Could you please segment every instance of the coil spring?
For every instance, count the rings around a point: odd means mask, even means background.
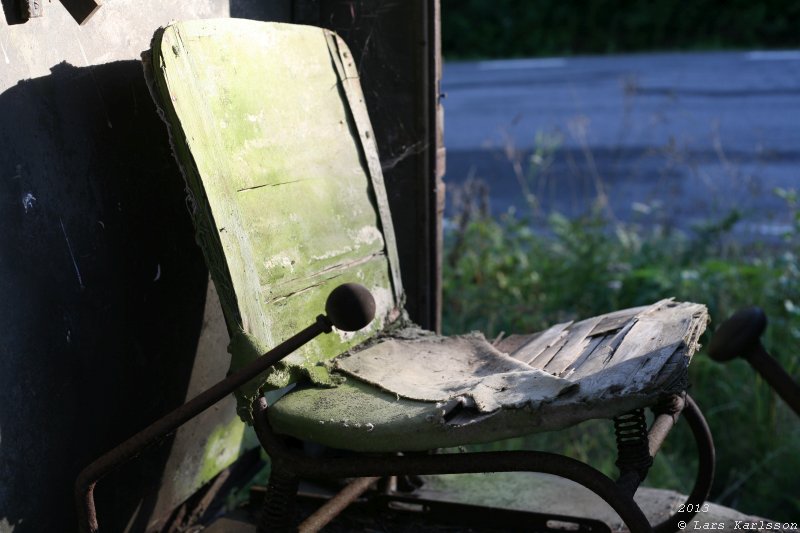
[[[627,471],[635,471],[643,479],[652,464],[653,460],[649,453],[647,427],[645,416],[643,409],[637,409],[614,418],[614,423],[618,452],[616,464],[622,474]]]
[[[298,486],[298,481],[296,477],[276,469],[271,472],[267,488],[261,515],[258,524],[257,533],[267,533],[297,531],[292,525],[294,517],[294,507]]]

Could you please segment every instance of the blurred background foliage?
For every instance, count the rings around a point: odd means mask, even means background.
[[[478,329],[489,339],[508,334],[539,331],[555,323],[584,318],[622,308],[644,305],[669,297],[707,304],[714,321],[701,341],[707,347],[711,333],[721,320],[743,306],[760,305],[771,320],[763,343],[793,377],[800,375],[800,204],[795,190],[777,190],[795,223],[779,240],[741,243],[730,234],[743,215],[737,212],[710,214],[707,221],[686,232],[662,223],[656,205],[637,220],[623,222],[608,216],[600,199],[580,217],[569,219],[556,212],[540,213],[532,196],[530,211],[510,210],[499,216],[488,213],[488,185],[473,179],[456,197],[455,216],[448,221],[445,237],[443,331],[449,335]],[[717,447],[717,473],[711,500],[757,516],[794,521],[800,512],[800,421],[743,359],[723,365],[712,361],[702,348],[690,366],[690,391],[709,421]],[[612,477],[616,476],[614,435],[611,422],[597,420],[564,430],[479,446],[481,450],[536,449],[559,452],[587,462]],[[645,485],[688,492],[693,484],[697,466],[694,442],[685,424],[679,424],[660,452]]]
[[[746,0],[695,0],[679,2],[674,0],[588,0],[579,2],[556,0],[442,0],[442,46],[445,59],[528,57],[653,51],[715,49],[792,48],[800,46],[800,2],[793,0],[750,1]]]
[[[703,345],[720,321],[741,307],[757,304],[765,309],[771,322],[763,339],[766,347],[796,379],[800,374],[800,204],[796,190],[775,190],[793,224],[779,237],[743,241],[733,233],[737,223],[747,223],[747,212],[708,212],[704,223],[684,230],[669,222],[668,206],[682,198],[661,198],[662,203],[642,204],[638,218],[620,221],[607,208],[607,198],[584,198],[585,213],[575,218],[541,210],[533,182],[542,177],[542,162],[552,161],[561,148],[537,134],[532,155],[522,162],[518,176],[521,197],[526,198],[529,209],[489,212],[492,176],[467,180],[463,186],[448,186],[449,215],[445,223],[443,330],[447,335],[480,329],[490,340],[499,335],[539,331],[555,323],[650,303],[666,297],[706,303],[713,319]],[[499,58],[656,51],[800,48],[800,0],[691,0],[589,0],[575,3],[555,0],[441,0],[444,59]],[[743,360],[717,365],[701,350],[690,365],[691,392],[709,420],[717,446],[717,475],[711,500],[750,514],[795,522],[800,513],[800,421]],[[480,449],[539,449],[560,452],[585,461],[615,477],[613,428],[609,421],[592,421],[566,430],[484,445]],[[692,486],[696,469],[695,446],[685,424],[679,424],[658,456],[646,484],[687,493]]]

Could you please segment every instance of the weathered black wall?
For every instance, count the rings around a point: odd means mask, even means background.
[[[195,16],[226,16],[228,2],[180,2],[169,9],[140,11],[141,3],[118,0],[81,27],[56,3],[45,4],[45,17],[12,26],[0,23],[0,325],[0,531],[74,531],[72,487],[77,472],[94,458],[185,399],[193,369],[206,310],[207,276],[183,202],[183,185],[172,158],[165,133],[144,84],[138,53],[146,48],[153,30],[179,14],[178,7]],[[157,504],[161,472],[172,451],[169,443],[103,483],[97,491],[101,515],[113,530],[122,530],[132,517],[135,531],[143,529]],[[219,362],[222,375],[226,361]]]
[[[207,277],[183,203],[182,185],[171,159],[165,132],[150,102],[138,61],[123,61],[92,67],[74,67],[64,63],[53,67],[49,76],[23,81],[0,95],[0,108],[5,126],[0,134],[0,166],[4,171],[0,196],[3,230],[0,234],[0,287],[5,303],[0,310],[4,331],[0,372],[0,428],[2,435],[0,470],[12,473],[4,500],[10,524],[26,518],[19,530],[56,530],[65,525],[51,522],[66,519],[64,491],[81,465],[184,399],[202,322]],[[157,471],[167,446],[141,463]],[[49,501],[54,513],[39,514],[41,501]]]

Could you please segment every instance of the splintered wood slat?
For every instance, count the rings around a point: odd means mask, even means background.
[[[581,363],[591,356],[606,337],[602,335],[596,335],[585,338],[585,346],[576,357],[573,353],[571,357],[558,360],[555,359],[548,364],[545,370],[561,377],[569,377]],[[562,356],[560,352],[558,357]]]
[[[528,335],[522,334],[513,334],[505,337],[493,344],[498,350],[513,357],[514,352],[523,346],[533,341],[541,336],[544,332],[543,331]]]
[[[685,349],[685,345],[683,341],[679,341],[653,351],[646,357],[642,357],[639,366],[631,372],[627,380],[620,380],[620,384],[624,385],[621,394],[634,393],[641,387],[640,381],[637,377],[647,378],[648,382],[654,385],[660,376],[666,381],[669,375],[675,377],[675,371],[682,367],[688,367],[689,360],[684,356]]]
[[[604,339],[598,346],[595,352],[590,357],[584,358],[582,363],[574,365],[571,379],[578,380],[585,376],[593,374],[601,370],[610,363],[615,356],[620,345],[625,340],[641,318],[651,313],[655,312],[671,300],[663,300],[651,305],[627,310],[619,311],[602,317],[596,330],[608,329],[608,325],[615,321],[619,327],[619,321],[624,316],[628,317],[627,322],[623,323],[618,331],[607,331],[603,334]],[[618,363],[623,360],[618,358],[614,363]]]
[[[532,360],[527,363],[534,368],[542,368],[551,360],[555,353],[563,347],[568,341],[570,337],[570,331],[566,331],[561,335],[551,344],[537,356]]]
[[[534,336],[531,336],[530,340],[509,354],[516,359],[524,362],[529,363],[538,357],[544,350],[557,343],[560,339],[566,335],[565,330],[573,324],[570,322],[558,324]]]
[[[622,341],[608,364],[618,365],[630,360],[652,353],[654,349],[667,347],[683,339],[689,324],[689,319],[681,316],[674,307],[665,307],[655,303],[652,308],[638,315],[636,322]]]
[[[694,316],[695,320],[690,324],[682,344],[678,350],[690,353],[694,353],[700,348],[699,339],[706,327],[706,321],[702,319],[704,311],[696,308]],[[654,387],[658,388],[671,386],[670,382],[676,370],[685,368],[688,364],[688,358],[684,357],[672,357],[660,370],[658,375],[654,382]]]
[[[588,342],[587,337],[589,333],[596,326],[601,317],[594,317],[589,319],[581,321],[570,326],[565,332],[566,333],[560,340],[541,352],[537,357],[530,362],[531,366],[549,371],[546,367],[557,357],[555,367],[568,364],[583,350]]]
[[[613,312],[603,315],[602,318],[595,328],[591,331],[590,336],[603,335],[607,333],[617,331],[623,327],[634,317],[640,313],[650,308],[652,306],[642,306]]]
[[[577,381],[588,375],[594,374],[606,366],[629,331],[636,323],[637,319],[634,317],[621,329],[617,333],[604,335],[602,341],[591,354],[580,362],[576,361],[573,372],[570,376],[570,380]]]
[[[669,380],[685,380],[685,373],[677,372],[688,365],[688,355],[695,350],[700,321],[705,326],[706,318],[705,307],[695,304],[676,304],[668,302],[639,314],[630,327],[619,331],[625,335],[620,339],[617,335],[618,345],[609,358],[603,358],[606,362],[600,366],[593,365],[591,374],[588,369],[580,368],[569,378],[580,380],[582,392],[587,398],[597,399],[611,395],[620,396],[656,389],[655,384],[659,377],[665,383]]]
[[[562,348],[556,352],[553,356],[545,365],[543,369],[548,372],[553,374],[558,375],[563,371],[583,353],[593,342],[593,338],[589,336],[591,332],[599,323],[603,317],[595,317],[580,322],[570,329],[570,334],[568,340]]]

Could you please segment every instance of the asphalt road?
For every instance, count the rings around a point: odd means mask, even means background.
[[[800,51],[656,54],[445,63],[442,86],[445,97],[445,142],[448,152],[446,181],[452,193],[471,175],[489,183],[492,211],[502,211],[511,206],[527,209],[521,179],[535,196],[542,213],[558,211],[572,216],[585,211],[600,194],[608,199],[608,213],[620,219],[668,219],[684,228],[738,209],[745,217],[736,227],[737,234],[778,235],[790,224],[790,212],[773,192],[776,187],[800,188]],[[447,213],[452,214],[454,202],[451,194]],[[521,164],[515,172],[513,162],[516,157]]]

